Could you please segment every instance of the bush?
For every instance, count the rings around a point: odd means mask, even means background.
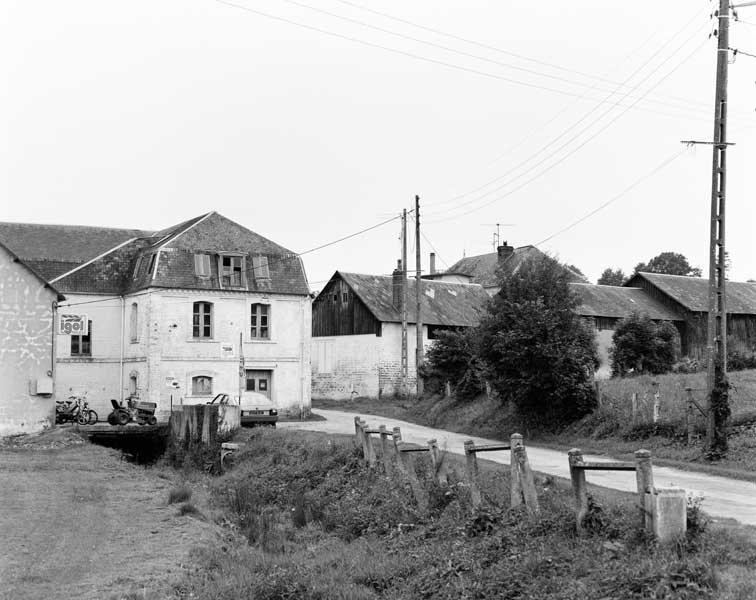
[[[187,485],[182,485],[171,489],[169,493],[168,504],[187,502],[192,497],[192,491]]]
[[[635,312],[620,321],[615,330],[612,338],[613,345],[610,351],[612,370],[612,376],[623,376],[629,373],[640,374],[662,374],[671,371],[676,358],[679,336],[674,326],[667,322],[654,323],[647,315]]]
[[[553,427],[579,418],[592,411],[596,404],[595,390],[592,384],[593,374],[599,364],[593,332],[575,312],[577,300],[569,288],[568,274],[558,262],[549,257],[536,257],[524,262],[516,272],[504,278],[499,292],[493,299],[480,325],[480,354],[486,368],[487,379],[503,401],[514,403],[521,415],[548,427]]]
[[[482,366],[476,354],[474,346],[474,330],[460,331],[449,330],[438,332],[438,338],[427,352],[426,361],[423,366],[423,377],[428,393],[442,394],[447,381],[453,383],[455,396],[459,399],[464,400],[472,399],[485,390],[485,385],[482,375]]]

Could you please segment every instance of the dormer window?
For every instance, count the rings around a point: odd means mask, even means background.
[[[194,254],[194,259],[195,275],[199,277],[210,277],[210,254]]]
[[[245,263],[244,256],[238,255],[221,255],[219,260],[220,266],[220,279],[221,287],[226,288],[245,287],[245,281],[244,277]]]

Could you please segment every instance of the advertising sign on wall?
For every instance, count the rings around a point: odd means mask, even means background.
[[[58,321],[58,333],[62,335],[80,335],[84,336],[88,335],[88,320],[87,315],[64,314],[60,314]]]

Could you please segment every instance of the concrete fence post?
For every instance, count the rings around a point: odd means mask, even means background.
[[[687,527],[687,498],[685,490],[681,488],[670,487],[666,488],[656,488],[650,493],[646,495],[648,512],[650,513],[650,529],[658,541],[662,543],[672,543],[680,541],[685,535]]]
[[[519,469],[522,492],[526,508],[531,515],[535,515],[539,513],[539,508],[533,473],[530,467],[525,446],[519,445],[513,448],[515,457]]]
[[[478,509],[482,503],[479,478],[479,472],[475,450],[475,443],[471,440],[464,441],[464,448],[466,460],[466,471],[468,484],[470,491],[471,501],[473,510]]]
[[[573,448],[568,452],[568,456],[571,480],[576,503],[576,526],[579,532],[582,528],[583,520],[587,513],[588,507],[587,488],[585,475],[585,471],[579,467],[584,464],[583,455],[581,449]]]
[[[432,438],[428,443],[429,452],[433,471],[433,477],[436,483],[441,486],[446,486],[448,482],[448,479],[446,471],[446,465],[438,447],[437,440]]]
[[[638,421],[638,396],[637,392],[633,392],[631,399],[632,421],[632,425],[636,425]]]
[[[523,500],[522,487],[519,465],[515,452],[515,448],[522,445],[523,436],[518,433],[513,433],[510,437],[510,504],[512,508],[520,506]]]
[[[660,401],[659,382],[654,382],[652,383],[654,391],[653,398],[654,396],[653,409],[653,422],[654,424],[658,423],[660,416],[660,407],[661,403]]]
[[[639,497],[639,504],[641,508],[646,529],[652,530],[653,526],[652,519],[652,514],[649,513],[647,505],[647,494],[653,494],[654,485],[653,478],[653,470],[650,450],[640,449],[634,453],[636,465],[636,469],[637,489]]]
[[[355,443],[358,448],[362,448],[364,446],[363,442],[363,438],[361,422],[359,415],[354,417],[355,431]]]
[[[401,431],[399,427],[394,427],[392,430],[393,449],[394,455],[398,460],[399,457],[399,444],[401,443],[402,439]]]

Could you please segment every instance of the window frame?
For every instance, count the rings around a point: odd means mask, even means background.
[[[204,279],[211,278],[211,267],[210,254],[202,253],[194,253],[194,272],[195,276]]]
[[[271,317],[272,311],[270,303],[262,302],[254,302],[250,304],[249,317],[249,339],[252,341],[270,341],[272,338]],[[268,332],[266,336],[259,335],[260,329],[264,329]],[[265,317],[266,325],[260,324]],[[264,315],[261,307],[265,307]],[[257,332],[253,335],[253,330]]]
[[[213,383],[214,377],[211,375],[205,374],[199,373],[201,374],[192,375],[190,379],[192,397],[213,397]],[[196,382],[202,379],[203,380],[207,380],[209,384],[209,391],[206,392],[202,391],[197,391],[196,386]]]
[[[218,281],[220,289],[247,289],[246,266],[246,254],[235,252],[223,252],[218,254],[217,260],[218,270]],[[235,270],[233,264],[234,259],[240,259],[239,272],[239,284],[234,284],[232,280],[233,274]],[[231,270],[229,275],[226,275],[226,266],[222,263],[227,259],[231,262],[230,266]],[[229,277],[229,283],[224,282],[224,277]]]
[[[138,343],[139,339],[139,331],[138,324],[139,326],[138,303],[133,301],[131,304],[129,326],[129,331],[130,343]]]
[[[214,335],[215,331],[214,324],[214,303],[206,300],[198,300],[192,303],[191,324],[192,324],[191,335],[191,339],[197,341],[207,341],[214,340]],[[209,335],[202,335],[204,327],[209,327]],[[208,317],[209,323],[206,324],[202,322],[202,317]],[[197,317],[197,323],[195,323],[195,317]],[[195,335],[195,327],[197,332]],[[203,310],[205,307],[207,311]]]
[[[71,357],[92,357],[92,321],[88,319],[88,331],[87,335],[71,335],[70,344],[69,348]],[[88,346],[88,352],[84,352],[83,348],[85,341]],[[74,341],[76,338],[77,351],[74,353]]]
[[[267,255],[258,254],[252,256],[252,270],[255,281],[271,281],[270,270],[270,263]]]

